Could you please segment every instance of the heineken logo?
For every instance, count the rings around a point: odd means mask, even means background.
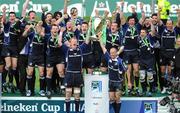
[[[43,100],[37,101],[35,102],[37,103],[29,102],[26,103],[25,100],[21,101],[20,103],[9,100],[8,103],[6,100],[5,102],[3,101],[1,105],[1,110],[2,112],[13,113],[17,112],[19,113],[32,112],[30,113],[36,112],[36,113],[38,112],[59,113],[63,111],[65,112],[66,107],[65,106],[64,101],[60,101],[59,103],[52,104],[52,102],[44,102]],[[74,103],[71,103],[70,107],[71,107],[70,111],[74,112],[75,111],[75,107]],[[84,104],[83,103],[79,109],[81,113],[82,111],[83,113],[85,106],[84,108]]]
[[[35,105],[25,105],[21,103],[15,105],[11,105],[4,103],[3,103],[1,107],[1,110],[4,111],[15,111],[22,112],[27,111],[31,111],[35,112],[38,111],[38,106],[37,108],[38,104],[37,102]]]
[[[120,3],[119,0],[113,2],[113,4],[111,0],[72,0],[68,5],[68,12],[71,12],[69,11],[72,7],[76,7],[79,9],[78,12],[79,16],[94,16],[95,10],[95,9],[100,11],[103,12],[105,11],[103,10],[109,10],[107,11],[111,12],[114,10],[115,10],[116,5],[119,5],[120,7]],[[46,7],[49,13],[50,12],[58,11],[63,11],[64,4],[59,4],[60,1],[56,0],[51,0],[51,2],[50,2],[47,0],[38,0],[40,1],[35,0],[31,0],[29,3],[28,9],[26,11],[28,12],[32,10],[36,12],[38,13],[36,14],[41,14],[42,10],[41,9],[42,7]],[[21,13],[23,5],[25,1],[26,0],[1,0],[0,3],[0,12],[2,11],[3,7],[5,7],[7,8],[7,12],[13,11],[17,13]],[[140,4],[140,2],[138,1],[133,0],[129,0],[124,2],[124,8],[123,12],[128,15],[132,12],[131,7],[135,7],[137,13],[141,13]],[[177,17],[176,10],[180,8],[180,4],[174,0],[171,1],[171,5],[170,16],[173,17]],[[143,8],[147,16],[148,16],[151,14],[152,10],[151,6],[151,2],[149,1],[142,0],[141,2],[145,3]],[[157,5],[156,3],[154,9],[156,13],[157,11]],[[109,15],[107,16],[112,16],[112,14],[110,12]]]
[[[16,1],[15,3],[9,4],[5,2],[3,3],[0,2],[0,13],[2,11],[3,7],[6,7],[7,8],[7,12],[9,12],[13,11],[17,13],[21,12],[20,8],[18,8],[22,5],[22,1],[20,4],[20,1]],[[38,4],[31,1],[29,2],[29,6],[27,10],[26,11],[26,12],[33,11],[31,10],[38,12],[42,12],[42,7],[47,7],[48,11],[51,11],[52,9],[52,5],[47,3],[48,4]]]

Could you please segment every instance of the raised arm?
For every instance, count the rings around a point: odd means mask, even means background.
[[[163,24],[160,18],[160,13],[162,10],[161,6],[160,8],[159,6],[157,16],[158,20],[158,24],[161,26]]]
[[[140,18],[139,22],[142,26],[145,19],[145,13],[143,8],[144,4],[142,3],[140,3],[141,13],[141,20]]]
[[[3,7],[2,12],[2,19],[3,23],[6,23],[6,7]]]
[[[25,28],[25,30],[22,35],[23,37],[27,37],[29,32],[31,28],[35,28],[34,27],[33,25],[26,25]]]
[[[121,25],[124,25],[126,23],[126,19],[125,19],[123,11],[124,7],[124,0],[120,0],[120,13]]]
[[[68,0],[64,0],[64,14],[67,14],[67,10]]]
[[[178,39],[177,37],[176,43],[179,48],[180,46],[180,36]]]
[[[85,42],[87,44],[89,44],[90,40],[91,27],[89,25],[88,33],[87,31],[87,36]]]
[[[152,22],[152,19],[150,19],[151,29],[151,33],[150,31],[151,36],[155,36],[156,34],[155,28]]]
[[[180,9],[177,9],[177,13],[178,17],[177,22],[177,27],[180,27]]]
[[[117,4],[116,9],[117,10],[113,11],[112,16],[112,22],[115,21],[118,25],[118,29],[121,25],[121,21],[120,14],[120,5],[119,7]]]
[[[58,44],[59,42],[59,46],[62,46],[63,38],[63,33],[65,30],[65,28],[63,27],[61,27],[60,30]]]
[[[59,25],[66,17],[67,19],[67,16],[69,15],[65,14],[54,23],[57,25]]]
[[[0,35],[3,31],[3,25],[2,16],[0,16]]]
[[[107,49],[106,49],[102,39],[102,33],[100,32],[97,34],[101,48],[104,54],[107,52]]]
[[[42,29],[40,33],[40,36],[44,37],[45,35],[45,28],[43,26]]]
[[[21,15],[22,18],[25,18],[26,14],[26,10],[28,6],[30,0],[26,0],[24,4],[23,5],[23,9]]]
[[[2,16],[0,16],[0,35],[2,33],[3,29],[3,23]]]
[[[118,51],[117,54],[120,55],[124,50],[124,46],[122,45]]]
[[[45,9],[42,8],[42,12],[41,19],[43,22],[44,25],[46,23],[45,18],[45,11],[46,13]]]
[[[43,37],[45,36],[45,28],[43,26],[43,22],[41,21],[40,20],[36,26],[36,30],[39,34],[42,38]],[[38,30],[37,31],[37,29],[38,29]],[[40,32],[38,32],[38,31],[39,31]]]

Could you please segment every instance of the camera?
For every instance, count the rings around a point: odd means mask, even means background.
[[[179,109],[176,107],[174,102],[172,98],[171,100],[169,97],[165,97],[158,103],[162,106],[164,106],[168,105],[169,109],[169,113],[180,113],[180,109]]]

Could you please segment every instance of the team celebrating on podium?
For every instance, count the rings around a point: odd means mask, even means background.
[[[2,10],[2,14],[0,17],[0,76],[2,76],[2,93],[15,93],[19,91],[21,95],[29,97],[34,96],[37,89],[34,81],[39,77],[39,96],[46,96],[50,99],[53,94],[58,94],[65,95],[66,112],[69,113],[70,109],[71,96],[74,95],[75,111],[79,113],[80,97],[82,94],[82,90],[84,83],[83,77],[86,74],[94,74],[97,70],[109,75],[109,103],[113,108],[115,113],[119,113],[121,106],[121,101],[120,97],[124,95],[140,97],[145,96],[149,97],[154,96],[159,89],[162,94],[171,94],[172,92],[170,88],[171,84],[170,80],[174,77],[180,77],[180,62],[174,62],[178,60],[178,51],[180,48],[180,9],[177,9],[177,20],[176,24],[169,18],[160,18],[164,17],[161,12],[165,11],[169,14],[169,9],[165,10],[161,7],[158,8],[158,13],[153,13],[150,17],[146,16],[145,12],[143,9],[143,3],[140,4],[141,14],[141,18],[139,19],[134,6],[132,9],[132,15],[128,16],[126,19],[123,13],[123,9],[124,1],[120,0],[120,4],[112,13],[112,18],[108,18],[109,12],[104,10],[104,14],[102,17],[99,11],[95,9],[95,16],[86,21],[82,18],[78,16],[78,8],[74,7],[70,9],[70,14],[67,13],[68,0],[64,0],[64,8],[63,12],[58,11],[53,13],[52,12],[48,12],[46,7],[42,7],[41,21],[37,19],[37,15],[35,11],[30,11],[26,15],[26,10],[30,0],[26,0],[23,6],[21,17],[17,17],[15,12],[9,12],[7,17],[6,15],[7,11],[5,6]]]

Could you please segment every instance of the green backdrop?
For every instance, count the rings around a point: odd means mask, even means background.
[[[108,10],[112,12],[116,7],[116,4],[120,4],[119,3],[120,0],[70,0],[69,6],[68,9],[69,9],[72,7],[77,7],[79,11],[79,16],[91,16],[92,13],[95,8],[99,8],[97,9],[101,11],[105,10]],[[53,12],[64,9],[63,8],[64,2],[64,0],[31,0],[27,11],[33,10],[40,14],[41,10],[41,6],[47,6],[49,11],[52,12]],[[129,15],[131,10],[131,6],[133,6],[137,7],[137,12],[140,13],[139,3],[142,2],[145,4],[144,9],[147,15],[150,15],[151,13],[151,0],[125,0],[125,4],[124,11],[126,15]],[[15,11],[19,16],[22,9],[22,7],[25,0],[0,0],[0,12],[5,5],[9,11]],[[171,17],[173,17],[173,18],[177,16],[175,10],[179,8],[180,8],[180,0],[169,0],[171,3]],[[157,6],[154,7],[155,11],[157,11]],[[157,1],[155,0],[154,0],[155,2]],[[110,13],[109,17],[111,15]],[[85,8],[82,8],[83,7]]]

